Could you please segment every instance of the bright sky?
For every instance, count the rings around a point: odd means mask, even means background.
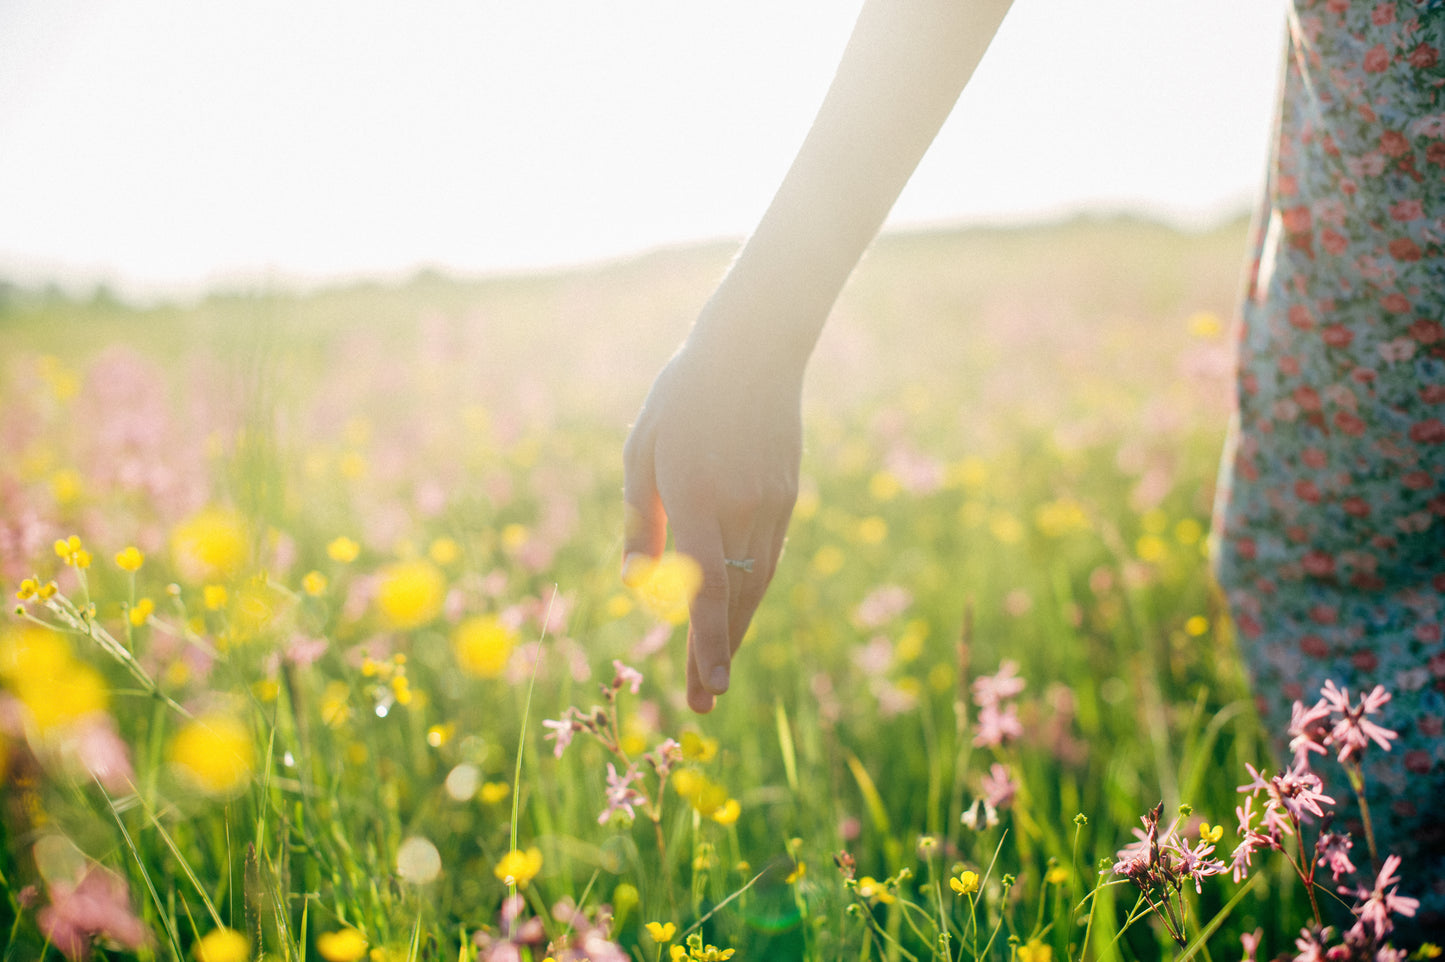
[[[385,4],[368,0],[251,0],[243,4],[181,0],[5,0],[0,5],[0,277],[108,281],[133,294],[193,290],[203,283],[263,278],[321,281],[362,274],[400,275],[423,265],[487,273],[606,259],[672,243],[745,235],[765,208],[826,88],[862,0],[434,0]],[[1280,51],[1283,4],[1253,0],[1018,0],[979,71],[893,213],[892,226],[1028,219],[1081,210],[1129,208],[1197,223],[1246,206],[1262,180]]]

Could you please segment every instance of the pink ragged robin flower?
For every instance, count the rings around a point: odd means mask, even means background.
[[[1399,879],[1395,874],[1401,863],[1400,856],[1392,854],[1387,856],[1372,889],[1367,891],[1362,887],[1351,888],[1344,886],[1337,887],[1341,894],[1354,896],[1363,902],[1352,909],[1359,918],[1356,928],[1373,935],[1375,940],[1383,940],[1394,927],[1390,917],[1393,914],[1412,918],[1419,906],[1419,899],[1397,895]]]
[[[1352,706],[1349,701],[1348,690],[1336,688],[1332,680],[1327,680],[1321,693],[1322,699],[1338,717],[1330,733],[1330,741],[1339,748],[1338,758],[1343,763],[1353,757],[1357,760],[1372,742],[1388,752],[1391,748],[1390,741],[1398,737],[1397,733],[1372,722],[1367,716],[1375,714],[1391,699],[1390,693],[1380,685],[1361,697],[1359,704]]]
[[[614,690],[620,690],[624,685],[628,686],[631,693],[635,695],[639,693],[644,677],[639,671],[626,665],[619,660],[613,659],[615,674],[612,686]]]
[[[994,675],[977,678],[972,683],[974,703],[981,708],[998,705],[1006,699],[1014,697],[1023,692],[1026,686],[1025,680],[1017,675],[1018,665],[1016,661],[1006,659],[1000,663],[999,669]]]
[[[1348,854],[1352,846],[1351,836],[1346,833],[1324,832],[1316,842],[1317,864],[1330,870],[1334,880],[1338,881],[1341,876],[1354,873],[1356,869]]]
[[[641,774],[633,764],[620,776],[610,761],[607,766],[608,772],[606,793],[608,805],[598,817],[599,824],[606,824],[616,812],[623,811],[630,821],[635,818],[634,806],[645,805],[648,801],[639,791],[631,787],[633,782],[641,779]]]

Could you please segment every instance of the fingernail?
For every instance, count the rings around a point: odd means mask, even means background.
[[[642,570],[645,563],[648,559],[646,555],[640,552],[630,552],[625,556],[621,571],[621,580],[627,587],[635,587],[642,579]]]
[[[715,694],[719,694],[724,692],[728,689],[729,683],[729,669],[725,666],[717,666],[710,674],[708,680],[708,687]]]

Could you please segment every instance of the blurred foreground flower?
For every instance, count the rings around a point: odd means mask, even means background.
[[[688,617],[688,608],[701,586],[702,574],[700,565],[688,555],[668,553],[656,559],[637,554],[630,555],[626,561],[623,572],[623,581],[633,592],[639,603],[654,616],[675,625],[684,623]]]
[[[171,547],[175,562],[184,577],[193,581],[222,580],[235,574],[245,562],[248,552],[249,535],[243,519],[234,511],[218,507],[208,507],[180,522],[172,532]]]
[[[196,962],[247,962],[250,958],[250,948],[249,939],[243,934],[235,930],[223,927],[212,931],[202,938],[194,947]]]
[[[316,946],[318,954],[328,962],[357,962],[366,955],[368,943],[364,936],[355,928],[348,927],[332,932],[324,933],[317,938]]]
[[[242,787],[251,779],[255,766],[254,746],[250,732],[237,719],[221,714],[209,714],[190,721],[173,737],[168,755],[170,760],[185,778],[207,793],[217,795],[229,795]]]
[[[466,673],[479,678],[497,678],[503,673],[514,648],[516,640],[516,633],[495,616],[485,615],[469,618],[456,628],[452,638],[453,650],[458,664]]]
[[[142,922],[132,912],[127,885],[121,877],[99,866],[89,866],[78,881],[54,881],[49,888],[50,904],[40,910],[37,920],[41,932],[70,960],[89,958],[91,941],[97,937],[109,940],[136,951],[146,944],[147,936]]]
[[[446,592],[446,581],[440,570],[430,562],[418,559],[394,563],[383,569],[375,598],[376,604],[385,621],[393,628],[406,629],[418,627],[430,621],[441,612]]]

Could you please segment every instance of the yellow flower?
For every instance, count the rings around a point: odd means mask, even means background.
[[[116,554],[114,560],[116,565],[124,571],[134,573],[141,567],[144,561],[144,555],[135,546],[129,546]]]
[[[456,562],[461,555],[461,548],[453,538],[443,536],[434,540],[429,547],[428,554],[431,560],[440,566],[447,566]]]
[[[514,884],[520,888],[525,888],[540,871],[543,859],[540,850],[533,846],[525,852],[512,850],[502,857],[494,869],[496,877],[509,885]]]
[[[1051,947],[1042,943],[1038,939],[1034,939],[1018,947],[1016,958],[1017,962],[1052,962],[1052,951]]]
[[[688,957],[687,950],[681,945],[672,945],[669,951],[669,958],[670,962],[684,962]]]
[[[224,585],[211,584],[204,587],[203,592],[203,603],[207,610],[215,611],[223,609],[229,601],[229,591]]]
[[[476,616],[461,623],[453,634],[452,643],[456,659],[462,670],[473,676],[483,678],[495,678],[500,676],[505,669],[515,644],[516,634],[495,616]]]
[[[357,962],[367,954],[368,942],[356,928],[347,927],[334,932],[325,933],[318,937],[316,945],[318,953],[328,962]]]
[[[856,891],[861,898],[884,904],[890,904],[897,899],[888,891],[886,885],[878,882],[870,876],[863,876],[857,880]]]
[[[72,535],[68,539],[58,540],[54,544],[54,550],[66,565],[81,569],[88,568],[91,560],[90,553],[84,548],[78,536]]]
[[[83,488],[83,480],[80,474],[72,469],[61,469],[52,474],[49,480],[52,493],[56,501],[61,504],[69,504],[75,502],[81,495]]]
[[[697,771],[685,768],[675,770],[672,776],[674,789],[680,797],[689,802],[701,816],[710,816],[724,806],[729,797],[725,787],[710,780]]]
[[[383,569],[376,596],[376,603],[384,619],[393,627],[401,629],[415,628],[430,621],[440,613],[445,598],[446,584],[442,573],[430,562],[419,559],[394,563]]]
[[[312,570],[302,578],[301,585],[304,592],[309,596],[318,597],[325,593],[329,583],[327,577],[319,571]]]
[[[177,565],[185,576],[194,580],[223,580],[237,571],[247,558],[249,547],[249,534],[241,517],[234,511],[217,507],[208,507],[183,521],[172,531],[171,548]]]
[[[487,782],[482,785],[480,791],[480,798],[484,804],[494,804],[503,800],[510,794],[510,785],[506,782],[498,781],[494,782]]]
[[[168,753],[170,760],[186,778],[208,794],[228,795],[243,787],[251,779],[255,766],[255,751],[251,733],[237,720],[227,715],[215,713],[196,718],[184,725],[172,740]]]
[[[972,871],[965,870],[955,877],[950,878],[950,888],[959,896],[972,894],[978,891],[980,882],[978,874]]]
[[[668,553],[655,560],[644,555],[635,554],[628,557],[622,575],[624,584],[632,590],[639,603],[656,618],[677,625],[687,621],[689,606],[701,585],[702,577],[701,568],[693,558],[682,554]]]
[[[1202,840],[1211,843],[1216,843],[1220,841],[1224,830],[1222,825],[1217,825],[1212,827],[1206,822],[1202,822],[1200,826],[1200,835]]]
[[[195,944],[194,951],[197,962],[248,962],[250,955],[250,944],[248,938],[240,932],[224,927],[210,932]]]
[[[675,937],[676,927],[672,922],[663,923],[654,921],[646,923],[646,928],[649,934],[656,943],[661,944],[669,942]]]
[[[1045,877],[1045,883],[1055,885],[1061,885],[1068,881],[1070,873],[1068,869],[1062,866],[1055,866],[1047,871]]]
[[[39,584],[34,578],[25,578],[20,585],[14,596],[21,602],[27,602],[37,596],[39,591]]]
[[[327,545],[327,553],[329,558],[337,563],[348,564],[356,560],[359,555],[360,547],[358,543],[349,538],[342,536],[334,539]]]
[[[530,535],[527,528],[523,525],[518,523],[507,524],[502,530],[500,538],[504,550],[516,551],[525,545]]]
[[[1205,310],[1200,310],[1191,315],[1187,321],[1190,334],[1200,339],[1211,340],[1219,337],[1223,333],[1224,325],[1218,316],[1212,312]]]
[[[876,516],[870,516],[860,520],[855,530],[854,538],[859,543],[867,545],[874,545],[882,543],[888,537],[888,524],[883,518]]]
[[[1185,632],[1191,637],[1199,637],[1205,634],[1209,629],[1209,622],[1207,618],[1201,615],[1194,615],[1187,619],[1184,626]]]
[[[35,725],[43,732],[55,726],[68,723],[92,713],[105,711],[108,705],[108,687],[98,672],[87,664],[75,660],[64,637],[37,626],[21,625],[0,633],[0,676],[27,710]]]
[[[685,759],[702,763],[710,762],[716,755],[719,745],[717,739],[701,735],[692,731],[686,731],[681,735],[680,742],[681,750]]]
[[[811,568],[818,575],[824,577],[837,573],[844,565],[847,559],[845,553],[836,545],[828,544],[821,547],[815,554],[811,561]]]
[[[154,612],[154,602],[148,597],[142,597],[136,601],[135,605],[128,611],[128,620],[133,627],[142,627]]]
[[[730,826],[736,823],[741,813],[740,803],[735,799],[729,797],[723,805],[711,814],[711,819],[723,826]]]
[[[792,870],[785,878],[785,884],[791,885],[796,883],[806,875],[807,871],[805,863],[801,862],[797,862]]]

